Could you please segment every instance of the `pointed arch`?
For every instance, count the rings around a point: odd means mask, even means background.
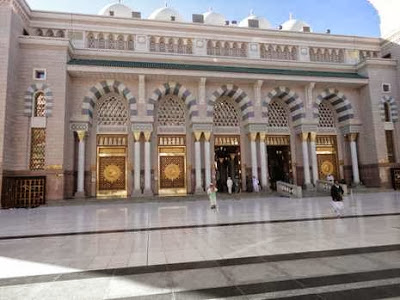
[[[303,101],[300,98],[297,93],[291,90],[287,87],[282,86],[276,88],[269,93],[263,103],[263,113],[262,111],[263,118],[267,118],[268,114],[268,107],[271,102],[274,98],[279,98],[284,101],[284,103],[288,106],[291,116],[292,122],[298,122],[305,118],[305,114]]]
[[[238,104],[242,116],[243,122],[255,117],[254,116],[254,107],[246,93],[236,85],[228,84],[229,85],[224,85],[214,92],[208,101],[207,108],[207,117],[213,117],[214,113],[214,106],[218,98],[223,96],[227,96],[231,98]]]
[[[322,101],[326,100],[330,102],[336,112],[339,124],[348,120],[354,119],[354,111],[352,106],[350,102],[344,94],[333,88],[329,88],[331,89],[327,89],[317,97],[316,101],[314,104],[314,118],[319,120],[319,106]]]
[[[97,102],[102,96],[112,92],[119,94],[127,100],[129,107],[131,122],[133,117],[138,115],[137,106],[136,100],[129,89],[122,83],[118,81],[112,80],[108,80],[99,83],[92,87],[87,95],[84,99],[82,106],[82,115],[86,117],[88,122],[92,123],[93,118],[93,114],[94,108]]]
[[[24,100],[24,115],[30,117],[32,116],[34,107],[34,103],[36,96],[41,91],[44,95],[46,103],[46,111],[45,113],[46,117],[50,117],[52,114],[54,101],[53,94],[51,90],[48,85],[40,83],[37,83],[30,86],[25,93]]]
[[[163,97],[167,95],[175,95],[179,97],[185,101],[186,107],[189,112],[189,118],[191,119],[199,114],[197,105],[197,101],[191,92],[184,86],[179,83],[174,82],[170,82],[159,86],[153,93],[151,97],[150,97],[148,101],[148,105],[147,116],[154,116],[154,107],[157,102]]]
[[[398,113],[398,107],[395,101],[394,97],[385,95],[381,100],[380,105],[381,115],[382,121],[386,122],[386,118],[385,105],[388,105],[390,109],[389,114],[393,123],[397,122],[399,118]]]

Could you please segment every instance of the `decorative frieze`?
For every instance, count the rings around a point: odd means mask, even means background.
[[[215,139],[215,143],[214,141],[215,146],[239,146],[240,144],[240,137],[238,136],[216,136]]]
[[[267,44],[261,44],[260,52],[260,56],[262,59],[273,60],[294,60],[292,61],[298,60],[298,50],[297,46],[289,45]]]
[[[314,62],[318,62],[337,63],[344,63],[344,59],[345,57],[344,53],[344,49],[330,48],[310,47],[310,60]]]
[[[158,145],[161,146],[185,146],[186,144],[186,140],[185,136],[159,136],[158,139]]]
[[[218,56],[243,57],[247,57],[248,55],[247,56],[248,43],[231,41],[209,40],[207,43],[207,55]]]
[[[115,34],[111,33],[93,32],[87,32],[86,35],[86,47],[92,49],[105,49],[125,51],[135,51],[135,36],[130,34]]]
[[[190,38],[173,37],[155,36],[150,36],[150,46],[149,48],[150,52],[170,53],[183,54],[193,54],[193,40]]]

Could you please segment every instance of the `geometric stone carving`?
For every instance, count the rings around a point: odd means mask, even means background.
[[[164,96],[158,103],[157,115],[158,125],[163,126],[186,126],[186,111],[185,102],[180,98],[176,96]]]
[[[214,106],[214,127],[239,127],[240,125],[239,115],[237,111],[236,106],[233,101],[230,97],[225,96],[219,98],[216,102]]]
[[[128,112],[123,100],[122,97],[117,94],[113,93],[109,93],[102,98],[98,106],[97,111],[97,124],[101,126],[126,126],[128,121]]]
[[[282,104],[281,101],[273,101],[269,104],[268,115],[268,126],[271,127],[276,127],[285,128],[289,127],[288,120],[288,114],[285,108]]]
[[[335,128],[335,117],[333,113],[332,106],[325,100],[324,99],[319,106],[319,123],[318,127],[323,128]]]

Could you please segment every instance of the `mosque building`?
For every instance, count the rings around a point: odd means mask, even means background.
[[[229,21],[223,14],[212,11],[193,14],[191,20],[187,20],[174,8],[167,6],[157,9],[146,19],[139,11],[139,7],[131,8],[119,2],[108,5],[96,15],[75,14],[32,10],[24,0],[0,0],[0,186],[3,199],[26,193],[41,194],[49,201],[77,197],[133,197],[202,194],[212,181],[225,193],[228,176],[233,179],[237,192],[246,190],[246,181],[257,177],[264,191],[276,189],[277,182],[287,182],[310,190],[330,174],[352,186],[392,187],[391,169],[400,167],[400,156],[398,110],[399,93],[400,21],[387,6],[393,0],[371,0],[382,16],[382,38],[315,33],[309,23],[291,17],[278,28],[273,28],[267,19],[252,12],[240,21]]]

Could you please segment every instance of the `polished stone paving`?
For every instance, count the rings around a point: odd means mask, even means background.
[[[97,203],[42,207],[32,210],[0,210],[0,299],[380,299],[400,297],[400,192],[376,193],[354,194],[345,198],[345,213],[343,218],[336,219],[328,197],[293,199],[277,197],[253,197],[248,199],[219,201],[219,212],[210,211],[207,200],[188,201],[184,199],[173,202],[160,199],[152,203],[136,203],[120,201],[108,203],[101,201]]]

